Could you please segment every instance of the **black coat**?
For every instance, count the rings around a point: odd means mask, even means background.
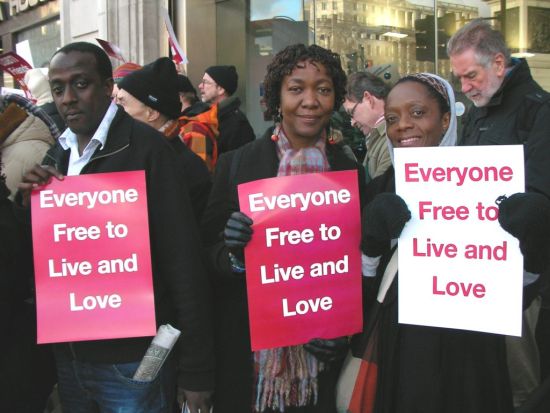
[[[239,108],[241,103],[238,97],[233,96],[221,101],[218,105],[218,119],[219,125],[218,148],[218,155],[228,151],[236,149],[255,139],[255,134],[248,120],[244,114]]]
[[[231,271],[228,254],[221,235],[230,214],[239,209],[237,185],[243,183],[277,176],[279,161],[276,151],[276,145],[270,138],[272,132],[268,130],[264,137],[248,144],[236,151],[232,151],[221,156],[216,168],[213,186],[207,209],[203,217],[203,230],[210,256],[215,288],[215,320],[217,369],[215,403],[215,413],[228,412],[248,413],[252,410],[253,368],[248,316],[246,286],[244,274],[235,274]],[[327,144],[327,156],[332,170],[358,169],[358,180],[361,195],[364,181],[364,169],[354,160],[350,159],[341,146]],[[319,391],[320,399],[314,411],[333,411],[335,407],[334,399],[336,372],[326,380],[319,380]],[[232,163],[239,152],[238,164]],[[320,410],[322,404],[328,410]]]
[[[212,184],[211,177],[205,162],[185,145],[178,136],[174,136],[168,139],[172,147],[180,157],[182,167],[186,175],[186,180],[189,191],[190,199],[197,221],[199,223],[206,207]]]
[[[156,319],[158,325],[169,322],[183,332],[178,341],[180,353],[180,383],[186,390],[204,390],[213,389],[214,362],[213,351],[213,335],[211,325],[211,294],[202,256],[200,237],[187,191],[184,173],[176,155],[161,133],[129,116],[120,106],[110,126],[104,147],[96,151],[87,165],[82,169],[81,174],[141,170],[145,170],[146,180]],[[143,356],[152,338],[138,338],[79,342],[71,344],[78,359],[99,363],[119,363],[139,361]],[[58,142],[46,155],[44,163],[54,165],[62,174],[67,172],[70,150],[64,150]]]
[[[541,192],[550,198],[550,94],[544,91],[532,78],[528,64],[524,59],[514,60],[515,64],[511,70],[506,76],[500,88],[494,95],[486,106],[478,108],[473,105],[463,122],[462,135],[458,145],[501,145],[524,144],[526,183],[527,191]]]
[[[500,335],[454,329],[398,324],[398,274],[388,291],[383,304],[377,305],[376,298],[379,285],[392,253],[388,245],[379,265],[376,278],[370,280],[365,311],[367,325],[373,325],[375,312],[379,323],[378,350],[378,371],[376,399],[374,413],[511,413],[513,409],[512,396],[508,373],[504,336]],[[374,198],[378,193],[387,192],[395,193],[394,167],[370,182],[367,189],[368,199]]]

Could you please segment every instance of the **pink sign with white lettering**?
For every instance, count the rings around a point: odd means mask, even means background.
[[[241,211],[253,219],[253,237],[245,249],[247,290],[252,348],[254,350],[302,344],[314,338],[333,338],[352,334],[362,330],[362,309],[360,239],[361,234],[359,198],[356,171],[338,171],[265,179],[239,185],[239,199]]]
[[[144,171],[127,172],[92,174],[66,177],[61,181],[53,178],[51,183],[32,193],[31,200],[38,329],[37,343],[45,343],[150,336],[156,333],[145,179]]]

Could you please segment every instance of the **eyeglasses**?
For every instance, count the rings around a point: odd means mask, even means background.
[[[360,101],[355,103],[355,104],[352,108],[348,113],[348,114],[350,117],[351,118],[355,117],[354,116],[355,111],[357,107],[361,102],[362,104],[362,100]]]
[[[203,84],[201,85],[215,85],[215,83],[213,82],[207,81],[209,80],[202,79],[200,83],[199,84],[199,85]]]

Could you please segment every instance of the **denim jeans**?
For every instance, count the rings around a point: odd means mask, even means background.
[[[58,373],[58,384],[63,413],[173,413],[176,381],[174,359],[170,356],[155,379],[147,382],[133,380],[132,378],[140,362],[135,362],[119,364],[103,364],[83,362],[73,358],[61,350],[55,348],[55,355]]]

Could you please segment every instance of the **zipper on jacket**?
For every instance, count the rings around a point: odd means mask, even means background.
[[[73,343],[71,342],[68,343],[70,350],[71,354],[74,360],[77,360],[77,358],[73,345]]]
[[[124,150],[129,147],[129,144],[126,144],[126,145],[120,148],[115,151],[95,157],[92,157],[84,167],[82,168],[81,173],[86,171],[91,164],[96,160],[111,156],[120,152]]]

